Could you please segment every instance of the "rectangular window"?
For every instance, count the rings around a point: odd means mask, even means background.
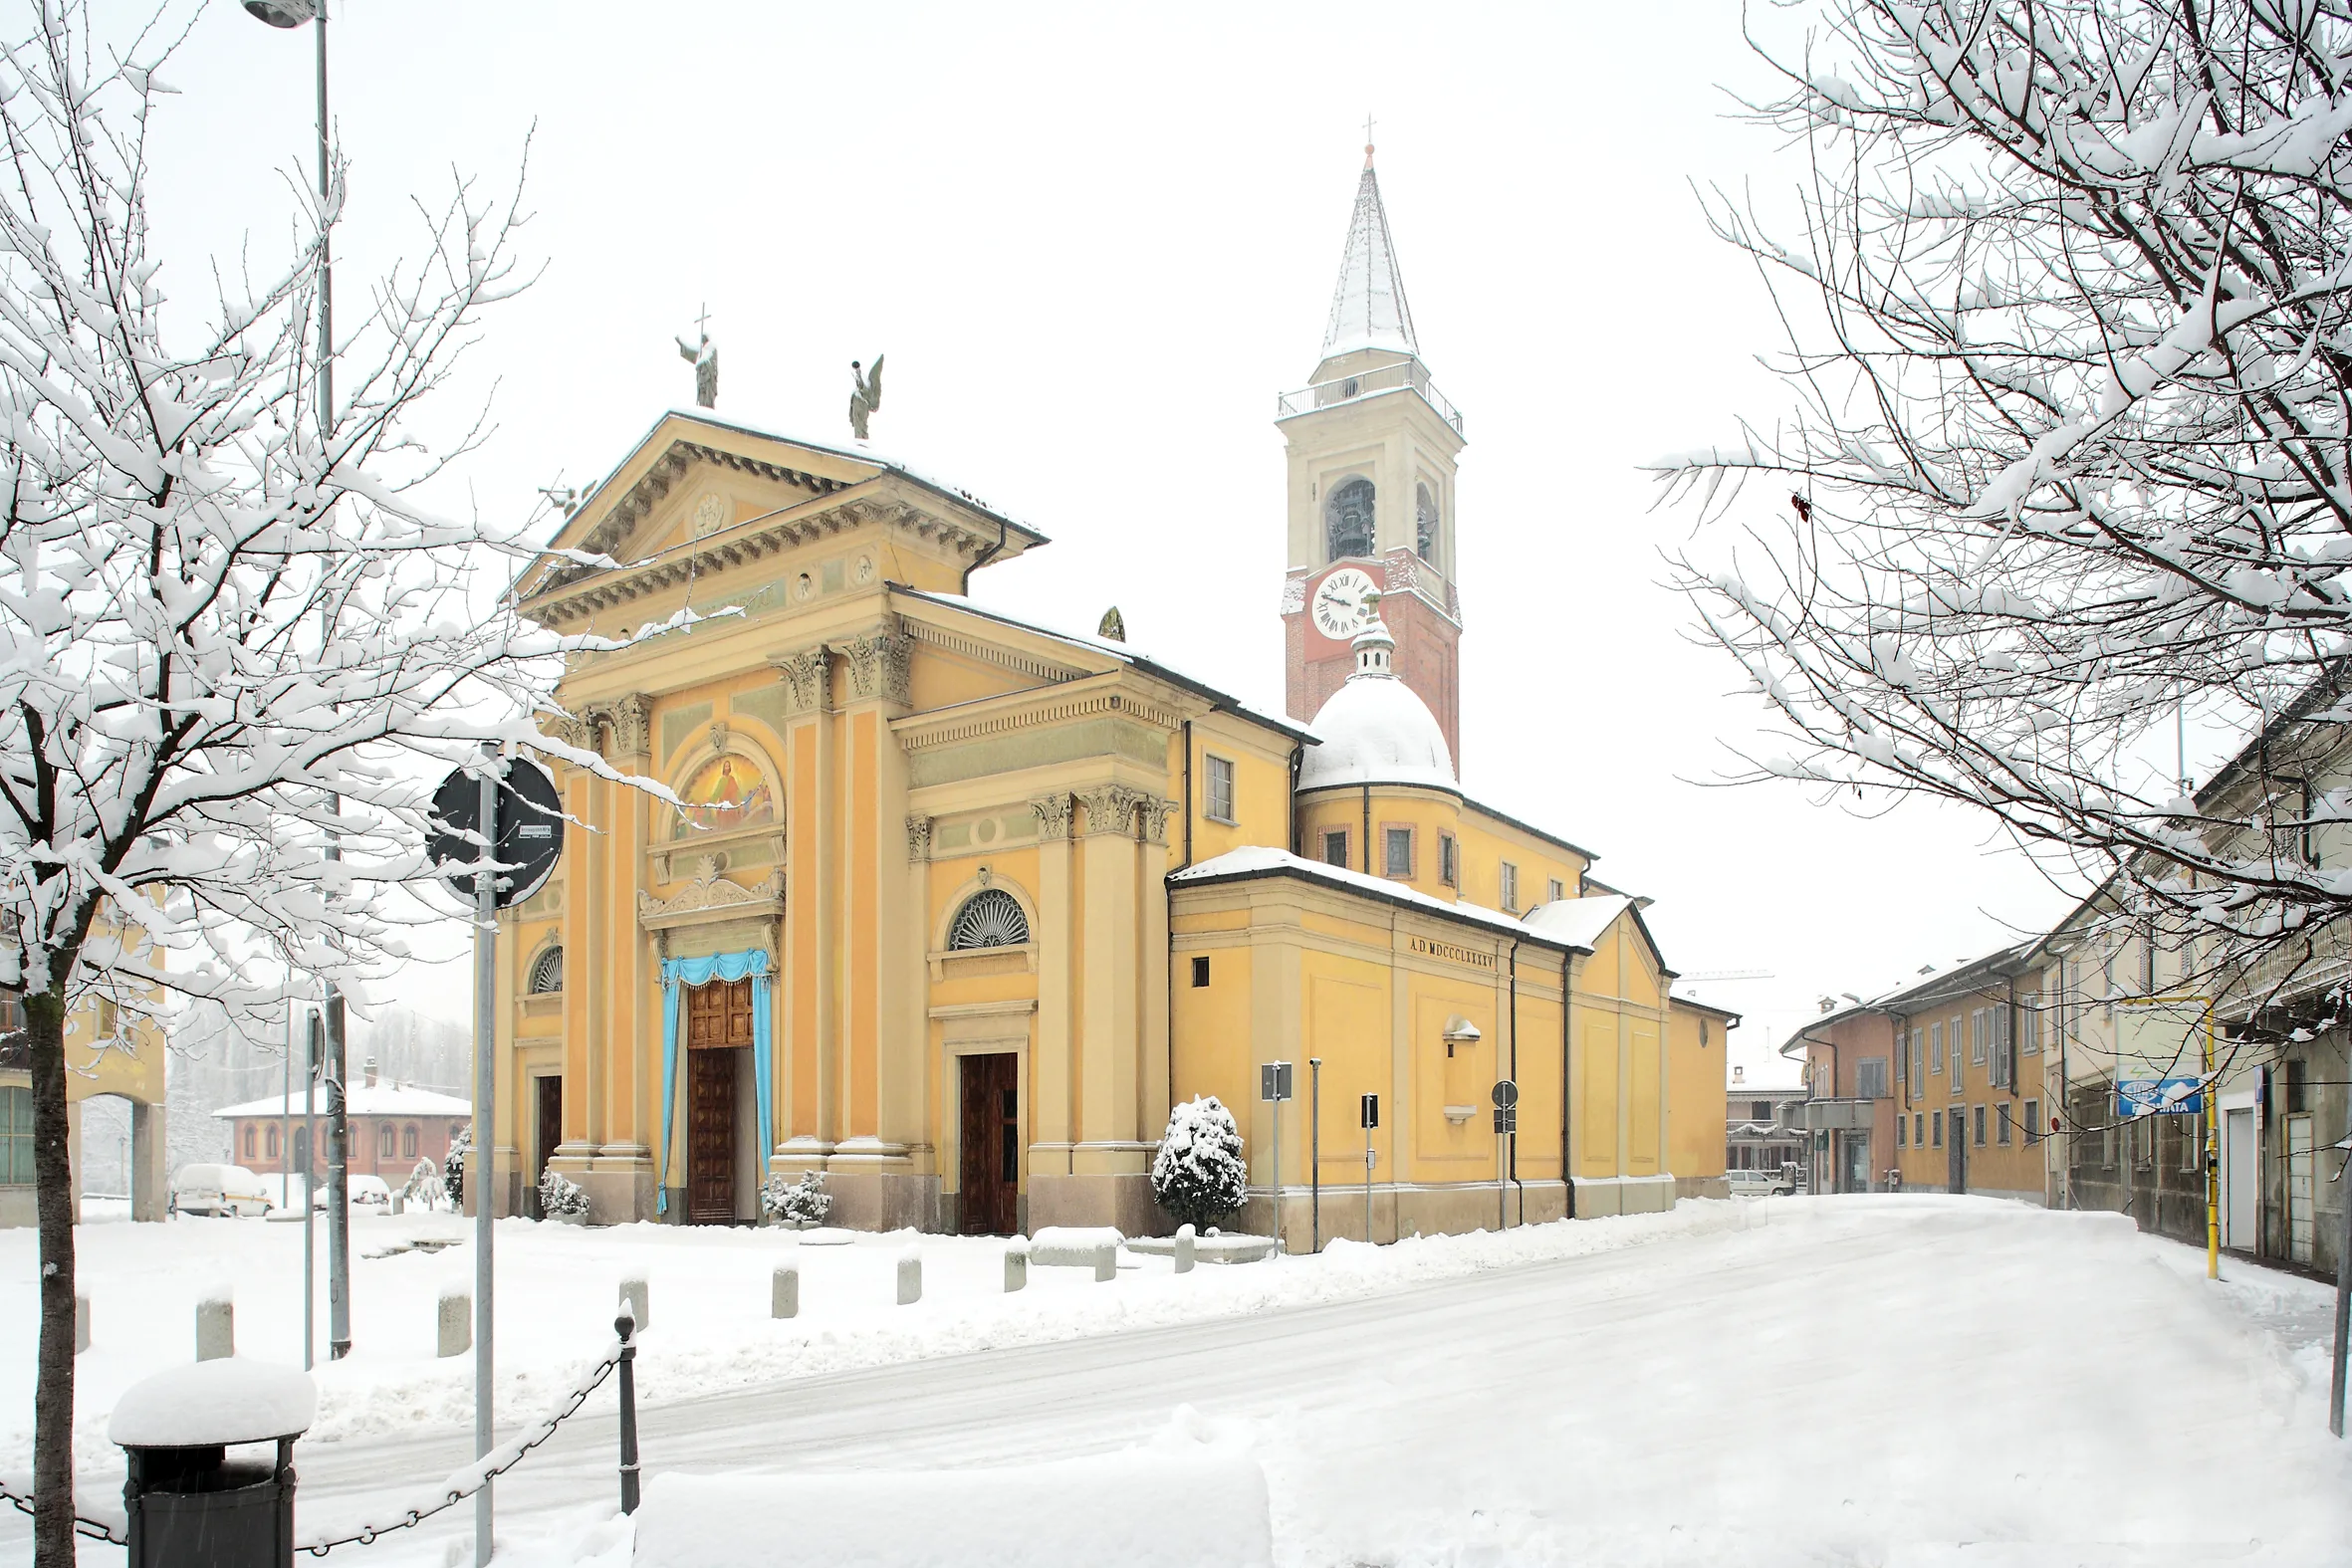
[[[29,1186],[34,1184],[32,1115],[33,1097],[30,1088],[12,1086],[0,1089],[0,1185]]]
[[[1905,1147],[1907,1138],[1907,1120],[1899,1115],[1896,1119],[1897,1144],[1898,1148]]]
[[[1956,1016],[1948,1023],[1949,1041],[1950,1089],[1955,1096],[1962,1091],[1964,1074],[1964,1051],[1962,1035],[1962,1020]]]
[[[1206,988],[1210,985],[1211,965],[1210,957],[1205,956],[1195,956],[1192,961],[1192,987],[1197,988]]]
[[[403,1129],[402,1138],[403,1157],[412,1159],[418,1156],[418,1129],[412,1125]]]
[[[1562,880],[1554,878],[1547,881],[1547,900],[1551,902],[1559,902],[1565,899],[1565,888]]]
[[[2287,1114],[2298,1114],[2309,1111],[2307,1085],[2307,1063],[2301,1059],[2289,1059],[2284,1064],[2284,1109]]]
[[[1500,867],[1500,890],[1501,908],[1507,912],[1517,913],[1519,909],[1518,866],[1505,860]]]
[[[1438,836],[1439,852],[1439,876],[1442,883],[1448,886],[1459,886],[1459,857],[1458,842],[1453,834],[1441,832]]]
[[[1924,1078],[1923,1063],[1924,1042],[1922,1031],[1915,1027],[1908,1031],[1908,1046],[1910,1065],[1910,1082],[1916,1087]]]
[[[1390,877],[1409,878],[1414,874],[1414,830],[1408,826],[1388,826],[1383,829],[1384,851],[1384,874]]]
[[[1973,1108],[1973,1142],[1978,1147],[1984,1147],[1987,1142],[1987,1115],[1985,1106],[1979,1105]]]
[[[1887,1097],[1887,1059],[1883,1057],[1860,1058],[1856,1063],[1855,1084],[1856,1097],[1873,1100]]]
[[[1928,1030],[1930,1074],[1941,1075],[1944,1070],[1944,1025],[1940,1020],[1931,1024]]]
[[[1769,1122],[1773,1120],[1772,1104],[1766,1100],[1751,1101],[1751,1120],[1758,1122]]]
[[[1235,822],[1235,771],[1232,761],[1212,755],[1205,757],[1206,813],[1211,819],[1228,824]]]
[[[1322,835],[1322,856],[1325,862],[1334,866],[1345,868],[1349,866],[1349,834],[1345,828],[1326,830]]]
[[[1997,1106],[1997,1142],[2003,1146],[2011,1144],[2014,1106],[2010,1103],[2002,1102]]]
[[[1926,1140],[1926,1120],[1925,1113],[1914,1112],[1912,1120],[1912,1142],[1915,1147],[1924,1147]]]
[[[1973,1009],[1969,1016],[1970,1060],[1974,1065],[1987,1062],[1990,1030],[1990,1008]]]
[[[1945,1114],[1941,1111],[1932,1112],[1930,1122],[1932,1138],[1932,1147],[1943,1148],[1945,1141]]]
[[[2024,1142],[2029,1146],[2037,1144],[2042,1136],[2041,1125],[2040,1102],[2036,1100],[2027,1100],[2024,1104]]]

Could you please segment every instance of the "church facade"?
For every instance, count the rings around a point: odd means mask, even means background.
[[[539,1171],[557,1169],[588,1190],[593,1222],[745,1223],[766,1178],[824,1172],[838,1225],[996,1232],[1074,1223],[1163,1232],[1147,1169],[1172,1104],[1213,1093],[1237,1113],[1249,1148],[1248,1229],[1357,1235],[1390,1235],[1662,1208],[1719,1174],[1724,1014],[1679,1003],[1636,900],[1593,881],[1588,850],[1481,804],[1461,787],[1453,498],[1463,425],[1421,363],[1368,154],[1314,382],[1280,403],[1290,462],[1287,715],[1269,715],[1116,641],[1063,634],[986,610],[969,596],[972,574],[1048,542],[985,504],[862,452],[746,428],[705,411],[668,413],[563,524],[553,547],[629,564],[548,555],[517,585],[522,613],[559,631],[624,634],[691,608],[711,618],[570,664],[550,733],[625,775],[660,780],[679,803],[578,767],[556,769],[574,829],[554,877],[500,923],[496,1202],[527,1213]],[[1260,1067],[1294,1062],[1295,1098],[1261,1101]],[[1497,1133],[1494,1089],[1516,1084],[1515,1131]]]

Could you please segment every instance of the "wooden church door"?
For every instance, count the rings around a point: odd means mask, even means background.
[[[752,1041],[751,980],[712,984],[688,990],[687,1219],[690,1224],[732,1224],[736,1222],[736,1145],[738,1062]]]
[[[1018,1232],[1019,1092],[1019,1055],[1015,1053],[967,1054],[960,1057],[962,1085],[959,1220],[962,1232],[977,1234],[1009,1234]]]

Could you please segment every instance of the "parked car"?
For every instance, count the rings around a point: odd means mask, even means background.
[[[182,1166],[173,1176],[170,1191],[170,1208],[176,1213],[228,1217],[266,1214],[273,1207],[264,1180],[243,1166],[214,1163],[193,1163]]]
[[[391,1191],[382,1178],[372,1175],[354,1174],[348,1177],[349,1200],[353,1205],[388,1208]]]
[[[1775,1169],[1737,1169],[1726,1172],[1732,1197],[1793,1196],[1800,1188],[1795,1168],[1786,1166]]]

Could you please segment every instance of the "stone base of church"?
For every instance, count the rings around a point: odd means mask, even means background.
[[[938,1177],[910,1172],[844,1169],[836,1164],[826,1170],[825,1189],[833,1201],[825,1223],[844,1229],[878,1232],[912,1229],[924,1232],[939,1232],[942,1222]]]
[[[589,1154],[576,1154],[561,1146],[548,1165],[580,1186],[589,1201],[588,1224],[597,1226],[657,1220],[657,1174],[651,1155],[615,1145]]]
[[[1671,1211],[1679,1194],[1679,1180],[1670,1175],[1575,1179],[1575,1214],[1581,1219]]]
[[[1710,1177],[1676,1177],[1675,1182],[1675,1192],[1678,1200],[1683,1198],[1706,1199],[1727,1199],[1731,1196],[1728,1176]]]
[[[1024,1197],[1025,1224],[1031,1233],[1047,1226],[1115,1227],[1125,1235],[1160,1235],[1172,1233],[1175,1224],[1162,1212],[1152,1194],[1147,1175],[1136,1173],[1094,1173],[1069,1175],[1030,1175]]]
[[[1370,1239],[1379,1245],[1414,1234],[1456,1234],[1495,1230],[1507,1221],[1511,1228],[1559,1221],[1566,1216],[1566,1188],[1557,1180],[1529,1180],[1500,1187],[1494,1182],[1418,1186],[1375,1183],[1372,1192]],[[1319,1235],[1325,1241],[1339,1236],[1356,1242],[1366,1239],[1364,1190],[1358,1187],[1327,1186],[1321,1191]],[[1305,1253],[1311,1249],[1317,1232],[1315,1195],[1309,1188],[1287,1188],[1282,1196],[1282,1229],[1289,1252]],[[1255,1191],[1228,1229],[1260,1235],[1275,1233],[1274,1206],[1268,1194]]]

